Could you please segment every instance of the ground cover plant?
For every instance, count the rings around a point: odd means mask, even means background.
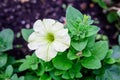
[[[29,55],[26,55],[25,58],[16,60],[15,58],[7,54],[7,51],[13,49],[13,45],[14,35],[13,31],[10,29],[5,29],[0,32],[0,80],[117,80],[119,79],[120,71],[119,65],[120,59],[120,52],[119,45],[113,46],[110,50],[109,46],[108,41],[96,40],[97,33],[101,29],[93,24],[94,22],[89,15],[83,14],[78,10],[72,7],[73,6],[68,6],[67,10],[66,11],[66,23],[64,24],[61,23],[52,19],[46,19],[40,20],[35,22],[32,29],[22,29],[21,32],[23,37],[26,42],[28,42],[28,46],[32,51],[33,49],[33,54]],[[45,45],[41,44],[45,41],[49,42],[49,46],[50,45],[56,41],[56,39],[59,39],[60,41],[64,41],[64,44],[54,44],[54,46],[48,48],[55,48],[56,52],[52,50],[46,49]],[[41,34],[46,34],[44,31],[43,25],[40,23],[44,23],[45,27],[49,27],[51,28],[46,28],[48,32],[49,31],[53,30],[54,31],[52,34],[50,33],[46,35],[44,40],[41,40]],[[37,51],[37,46],[41,47],[39,51]],[[53,33],[58,31],[60,31],[58,30],[63,31],[55,34]],[[120,38],[119,36],[118,42],[120,43]],[[51,54],[51,52],[55,54],[55,55]],[[42,31],[40,30],[38,29],[42,29]],[[67,43],[67,48],[66,46]]]

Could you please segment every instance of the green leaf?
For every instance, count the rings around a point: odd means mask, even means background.
[[[66,17],[67,21],[68,24],[72,22],[70,21],[77,21],[75,20],[80,19],[81,22],[83,20],[83,16],[81,12],[71,6],[68,6],[66,13]]]
[[[39,67],[38,66],[39,59],[33,54],[32,56],[28,56],[30,55],[26,56],[26,60],[20,65],[19,70],[19,71],[23,71],[28,69],[32,69],[35,70]]]
[[[77,78],[81,78],[82,76],[83,75],[79,72],[77,72],[75,76]]]
[[[17,74],[14,74],[11,78],[11,80],[19,80]]]
[[[98,3],[98,4],[101,8],[106,9],[108,8],[104,0],[92,0],[93,2]]]
[[[119,80],[120,78],[120,65],[115,65],[117,64],[113,65],[109,68],[105,70],[105,73],[96,77],[96,80]]]
[[[94,36],[90,36],[88,39],[88,42],[86,47],[89,48],[93,47],[95,43],[95,39],[96,35],[92,35]]]
[[[64,80],[60,77],[62,76],[56,76],[53,71],[50,71],[50,76],[51,76],[53,80]]]
[[[77,58],[78,56],[76,54],[77,52],[72,48],[70,48],[69,52],[68,50],[67,58],[71,60],[73,60]]]
[[[39,80],[52,80],[51,77],[46,74],[43,74],[40,78]]]
[[[44,65],[45,71],[50,71],[54,69],[53,64],[50,62],[45,62]]]
[[[113,52],[112,48],[111,50],[110,48],[107,53],[106,58],[110,58]]]
[[[116,12],[110,12],[109,14],[108,12],[107,19],[110,23],[111,23],[117,20],[118,20],[118,14],[117,16]]]
[[[66,55],[59,55],[53,59],[52,62],[53,62],[53,66],[57,69],[62,70],[67,70],[71,68],[72,66],[72,61],[71,61],[68,59],[67,59]]]
[[[113,51],[112,58],[117,59],[119,59],[120,57],[120,46],[114,46],[112,47]]]
[[[57,76],[61,75],[66,71],[60,70],[55,70],[55,73],[53,73]]]
[[[82,51],[86,46],[88,41],[87,39],[83,40],[82,40],[78,42],[79,41],[72,41],[71,43],[72,47],[78,51]]]
[[[0,34],[0,52],[8,51],[9,50],[13,48],[13,44],[14,34],[12,30],[10,29],[5,29],[1,31]]]
[[[84,49],[86,50],[83,50],[82,56],[89,57],[91,56],[91,53],[89,49]]]
[[[97,41],[91,50],[92,55],[96,56],[98,59],[103,60],[105,57],[108,51],[108,43],[105,41],[99,41],[98,43]]]
[[[38,77],[34,75],[29,74],[27,75],[26,73],[25,78],[24,80],[34,80],[32,79],[37,80],[38,80]]]
[[[65,72],[62,76],[63,79],[70,79],[69,73],[67,72]]]
[[[22,35],[24,39],[24,40],[28,41],[28,38],[33,31],[33,29],[22,29]]]
[[[20,78],[19,76],[19,80],[25,80],[24,77],[25,76],[21,76]]]
[[[17,74],[14,74],[11,78],[10,80],[23,80],[27,80],[23,78],[25,77],[22,76],[18,78]]]
[[[66,13],[66,19],[67,23],[66,26],[71,33],[74,34],[75,34],[76,30],[76,26],[72,25],[75,23],[77,22],[75,21],[82,21],[83,19],[83,15],[76,9],[71,6],[68,6]]]
[[[100,29],[98,27],[94,26],[88,26],[87,33],[86,32],[86,37],[89,37],[95,35]]]
[[[0,68],[4,66],[5,66],[5,65],[7,62],[7,55],[6,54],[2,54],[1,56],[0,54]]]
[[[45,71],[46,68],[43,61],[42,60],[38,61],[40,62],[40,65],[36,71],[36,74],[39,76],[43,75]]]
[[[90,69],[99,69],[101,67],[101,63],[99,59],[94,56],[89,56],[91,57],[86,57],[81,60],[81,63],[83,67]]]
[[[111,58],[107,58],[109,59],[105,59],[105,62],[109,64],[114,64],[116,62],[115,59]]]
[[[119,46],[120,44],[120,36],[119,34],[118,40]]]
[[[10,64],[9,67],[8,65],[5,71],[5,75],[9,77],[13,74],[13,68]]]

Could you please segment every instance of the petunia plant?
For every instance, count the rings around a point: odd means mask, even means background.
[[[40,19],[36,21],[35,22],[32,29],[23,29],[22,28],[21,33],[24,39],[28,43],[27,45],[30,50],[33,51],[33,55],[26,55],[24,59],[21,59],[17,60],[10,56],[5,53],[7,51],[11,49],[12,49],[13,35],[14,37],[12,30],[8,29],[4,30],[0,32],[0,80],[119,80],[120,72],[119,64],[120,60],[119,45],[117,46],[113,46],[113,50],[108,48],[110,47],[109,46],[108,41],[96,40],[97,33],[101,29],[94,25],[93,24],[94,22],[89,15],[82,14],[81,12],[71,6],[68,6],[66,13],[66,20],[65,24],[53,19],[46,19],[40,20]],[[119,44],[120,42],[120,36],[119,38]],[[10,37],[9,39],[8,41],[8,37]]]
[[[35,50],[35,52],[33,54],[37,55],[36,56],[40,61],[40,66],[38,66],[39,71],[38,69],[36,72],[40,77],[39,79],[42,80],[53,80],[51,79],[58,80],[69,79],[76,80],[85,77],[84,73],[89,73],[89,69],[95,71],[93,70],[99,69],[97,70],[102,69],[102,66],[107,64],[111,64],[115,63],[114,57],[113,59],[111,56],[113,51],[110,49],[107,41],[96,41],[95,39],[97,34],[100,29],[96,26],[91,24],[95,23],[94,22],[89,15],[84,15],[73,7],[69,6],[67,9],[66,14],[66,24],[63,24],[57,21],[52,19],[48,19],[38,20],[34,23],[32,32],[28,29],[23,29],[22,32],[23,37],[26,37],[23,35],[27,34],[26,39],[28,42],[28,46],[30,50]],[[91,79],[95,78],[95,76],[88,76],[88,74],[86,78],[89,77],[91,77]],[[26,63],[24,62],[20,67],[19,69],[21,70],[21,67],[26,68],[22,65]],[[34,65],[39,65],[39,63],[34,63]],[[91,73],[94,74],[94,73],[95,72]],[[97,79],[98,80],[98,76]]]

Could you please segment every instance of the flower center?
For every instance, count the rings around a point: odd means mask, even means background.
[[[48,42],[53,42],[54,40],[54,35],[51,33],[47,33],[46,40],[47,38]]]

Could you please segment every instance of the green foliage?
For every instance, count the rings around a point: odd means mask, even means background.
[[[4,66],[5,66],[5,65],[7,62],[7,55],[5,54],[1,55],[0,56],[0,68]]]
[[[18,78],[17,74],[14,74],[11,78],[11,80],[25,80],[23,76],[22,76]]]
[[[30,35],[33,31],[33,29],[22,29],[22,31],[21,32],[24,39],[24,40],[28,41],[29,34]]]
[[[71,68],[72,66],[72,61],[71,61],[68,59],[67,59],[66,55],[60,55],[56,57],[52,60],[52,61],[55,68],[61,70],[67,70]]]
[[[98,3],[98,4],[101,8],[106,9],[108,8],[104,0],[92,0],[93,2]]]
[[[29,69],[36,70],[38,67],[38,63],[39,61],[37,57],[33,54],[32,56],[28,56],[30,55],[26,56],[26,59],[22,61],[25,61],[20,65],[19,70],[22,71]]]
[[[83,65],[85,68],[92,69],[99,69],[101,66],[100,60],[96,57],[94,56],[89,56],[91,57],[86,57],[81,60],[82,67]]]
[[[10,64],[9,67],[8,65],[5,71],[5,75],[9,77],[13,74],[13,68]]]
[[[98,41],[100,42],[96,42],[94,46],[91,50],[92,55],[96,56],[98,59],[103,60],[105,57],[108,51],[108,43],[105,41]]]
[[[96,76],[96,80],[119,80],[120,78],[120,66],[119,68],[120,65],[114,64],[116,65],[112,65],[110,68],[106,69],[104,73],[100,75]]]
[[[107,16],[107,20],[111,23],[113,23],[113,22],[118,20],[119,18],[117,14],[115,13],[117,12],[109,12]]]
[[[12,30],[10,29],[5,29],[1,31],[0,34],[0,52],[3,52],[9,50],[13,48],[13,42],[14,34]]]

